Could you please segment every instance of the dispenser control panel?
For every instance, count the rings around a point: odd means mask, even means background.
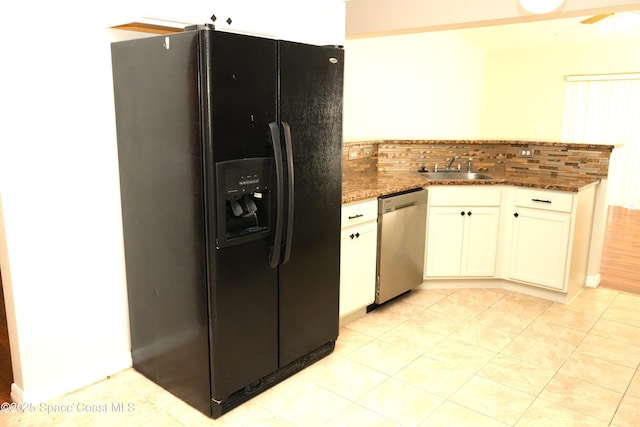
[[[272,220],[271,215],[271,203],[270,198],[273,196],[270,191],[271,175],[273,167],[273,158],[247,158],[216,163],[216,200],[217,224],[216,247],[222,248],[266,237],[270,234]]]
[[[239,197],[248,193],[262,192],[268,189],[271,174],[272,162],[272,158],[250,158],[217,163],[217,180],[223,179],[223,184],[224,192],[227,197],[235,195]]]

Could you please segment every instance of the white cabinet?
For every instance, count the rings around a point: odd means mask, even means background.
[[[595,187],[590,187],[582,191],[575,193],[522,188],[515,189],[506,236],[506,241],[509,246],[508,255],[508,279],[563,292],[574,293],[585,285],[594,203]]]
[[[324,0],[320,1],[298,0],[184,0],[179,2],[155,2],[149,5],[140,21],[147,23],[182,28],[187,25],[213,23],[216,30],[240,33],[320,45],[344,45],[345,35],[345,0]],[[211,20],[213,14],[216,18],[215,22]]]
[[[495,273],[497,247],[500,219],[500,209],[501,191],[500,187],[482,188],[474,186],[443,186],[429,188],[429,204],[427,224],[425,271],[425,278],[444,277],[493,277]]]
[[[546,211],[520,207],[515,209],[511,239],[511,251],[509,269],[509,278],[560,290],[564,289],[571,222],[571,214]]]
[[[504,287],[566,303],[572,299],[586,284],[597,185],[593,184],[575,192],[554,191],[527,187],[483,185],[429,186],[425,266],[425,280],[436,286],[454,286],[444,282],[456,283],[450,279],[473,280],[474,284],[484,283],[490,286]]]
[[[342,209],[341,256],[340,291],[340,318],[344,317],[373,303],[375,298],[376,262],[377,234],[377,198],[368,201],[344,205]]]
[[[460,214],[465,212],[457,207],[432,207],[428,209],[426,252],[425,277],[460,276],[460,271],[464,231],[464,217]]]

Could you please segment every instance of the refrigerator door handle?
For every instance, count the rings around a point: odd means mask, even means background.
[[[283,193],[284,179],[282,153],[280,142],[280,131],[277,123],[271,122],[269,124],[270,142],[273,148],[276,173],[276,222],[273,245],[269,260],[270,267],[277,267],[280,261],[280,254],[282,243],[283,221]]]
[[[291,251],[293,227],[294,209],[294,191],[295,187],[294,182],[294,163],[291,134],[290,125],[286,122],[282,122],[282,126],[284,135],[285,149],[285,154],[287,163],[288,185],[287,191],[288,195],[287,222],[286,240],[284,249],[283,264],[289,260]]]

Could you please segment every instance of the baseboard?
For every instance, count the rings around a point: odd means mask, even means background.
[[[586,279],[585,286],[589,288],[597,288],[599,285],[601,281],[601,276],[599,273],[595,275],[588,275]]]
[[[508,290],[560,303],[567,304],[575,295],[560,291],[549,289],[508,280],[494,278],[484,279],[469,279],[463,278],[461,279],[430,279],[426,280],[417,288],[424,289],[455,289],[492,288]]]
[[[366,309],[366,307],[363,307],[350,313],[344,316],[340,317],[339,322],[339,326],[340,328],[347,324],[364,316],[367,314]]]
[[[25,403],[24,394],[23,390],[15,383],[12,383],[11,386],[11,393],[10,391],[11,400],[16,403],[21,403],[19,404]]]
[[[11,399],[17,403],[22,403],[39,404],[71,392],[75,391],[102,380],[109,376],[131,367],[132,361],[130,353],[125,353],[106,360],[100,360],[85,366],[79,366],[77,370],[65,373],[61,376],[52,380],[47,383],[28,388],[24,390],[15,383],[11,384]]]

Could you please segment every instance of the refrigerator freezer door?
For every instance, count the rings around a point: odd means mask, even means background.
[[[290,125],[295,171],[295,198],[289,261],[279,267],[280,303],[279,321],[280,327],[280,367],[337,338],[338,327],[341,189],[343,57],[342,49],[313,46],[284,41],[280,43],[280,120]]]
[[[212,144],[216,162],[245,158],[274,156],[268,141],[269,123],[277,120],[277,45],[277,41],[223,32],[204,32],[206,34],[213,33],[212,57],[209,71],[212,79],[211,100],[212,122]]]
[[[212,398],[225,401],[229,395],[255,382],[278,368],[278,295],[277,270],[269,266],[269,236],[242,244],[217,249],[210,246],[210,304]],[[213,37],[208,49],[210,65],[204,69],[211,99],[212,146],[213,158],[216,163],[254,157],[272,157],[268,136],[269,123],[276,121],[277,41],[229,33],[204,31],[203,37]]]

